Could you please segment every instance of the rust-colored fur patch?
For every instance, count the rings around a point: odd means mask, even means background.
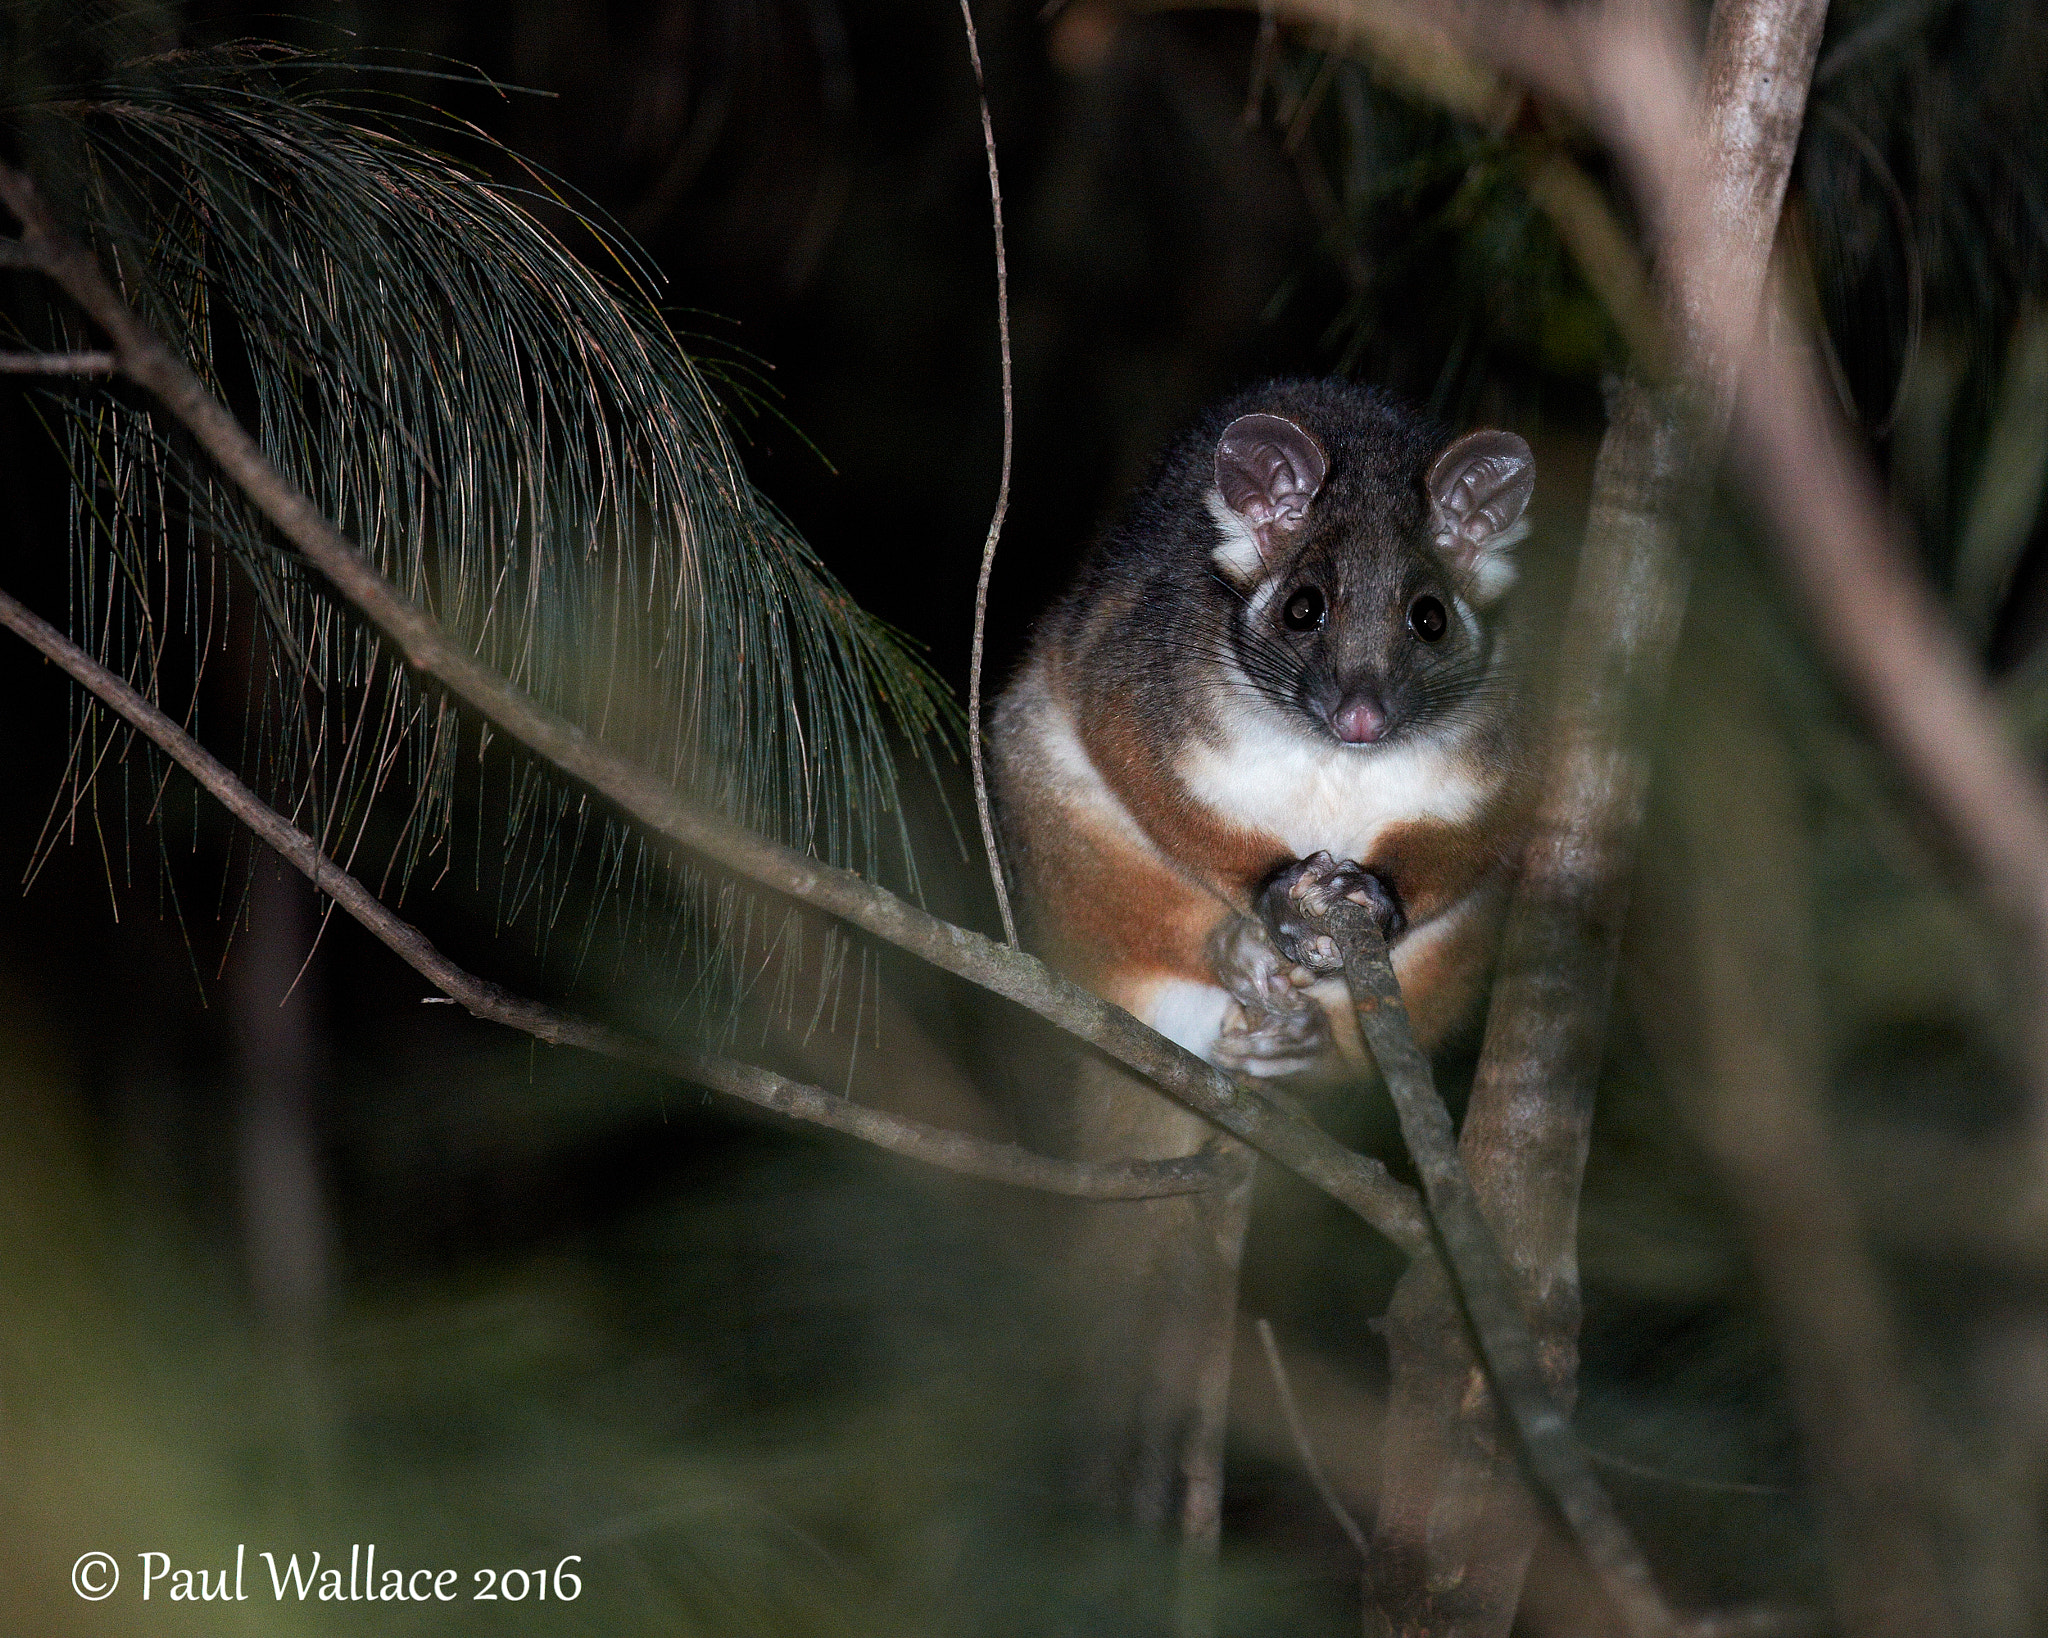
[[[1459,825],[1436,820],[1417,820],[1388,826],[1373,843],[1370,859],[1360,861],[1392,882],[1411,925],[1424,924],[1458,903],[1501,864],[1502,829],[1496,815],[1486,814]]]
[[[1486,985],[1508,896],[1509,874],[1503,869],[1471,886],[1453,925],[1436,938],[1395,950],[1395,965],[1418,1045],[1431,1053],[1470,1015]]]
[[[1110,991],[1135,971],[1214,982],[1206,950],[1209,933],[1231,908],[1153,856],[1083,821],[1035,837],[1033,868],[1059,891],[1040,895],[1040,933],[1046,958],[1096,992],[1128,1004]]]
[[[1195,798],[1165,762],[1162,747],[1146,738],[1128,716],[1121,713],[1079,724],[1083,744],[1099,771],[1146,833],[1176,865],[1238,909],[1247,910],[1259,885],[1293,856],[1274,836],[1231,825]]]

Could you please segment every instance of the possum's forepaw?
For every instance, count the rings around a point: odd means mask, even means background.
[[[1295,1011],[1268,1011],[1233,1003],[1210,1051],[1211,1060],[1225,1072],[1267,1079],[1302,1073],[1319,1066],[1330,1049],[1331,1040],[1327,1018],[1320,1007],[1310,1005]]]
[[[1260,895],[1256,909],[1281,957],[1321,976],[1342,970],[1342,959],[1334,940],[1316,925],[1316,920],[1343,899],[1373,912],[1383,938],[1390,944],[1406,929],[1406,918],[1393,887],[1383,877],[1352,861],[1337,861],[1327,852],[1319,852],[1279,870]]]
[[[1208,955],[1218,983],[1242,1005],[1282,1009],[1309,1006],[1298,993],[1315,981],[1315,975],[1286,958],[1275,945],[1266,927],[1254,918],[1239,916],[1226,920],[1209,938]]]
[[[1330,1047],[1329,1025],[1323,1009],[1302,992],[1315,981],[1315,974],[1283,957],[1260,922],[1240,917],[1225,923],[1211,938],[1209,952],[1218,982],[1233,997],[1210,1055],[1219,1068],[1268,1079],[1314,1068]]]

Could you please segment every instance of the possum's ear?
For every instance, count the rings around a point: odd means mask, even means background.
[[[1328,459],[1317,439],[1297,424],[1276,414],[1258,413],[1239,416],[1223,431],[1214,456],[1216,489],[1211,508],[1225,537],[1215,553],[1218,563],[1241,578],[1251,578],[1276,553],[1281,538],[1299,526],[1328,472]]]
[[[1517,575],[1509,550],[1530,531],[1525,513],[1534,491],[1534,461],[1528,445],[1518,435],[1494,429],[1466,434],[1449,445],[1434,461],[1426,483],[1431,501],[1431,523],[1436,543],[1471,578],[1475,603],[1486,604],[1505,592]]]

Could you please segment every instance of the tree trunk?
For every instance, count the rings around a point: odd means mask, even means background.
[[[1706,170],[1701,179],[1718,242],[1715,256],[1660,264],[1661,287],[1699,402],[1632,381],[1617,391],[1596,468],[1587,535],[1564,637],[1561,696],[1546,783],[1506,938],[1484,1051],[1459,1144],[1484,1209],[1521,1288],[1546,1375],[1562,1406],[1574,1400],[1580,1304],[1576,1256],[1577,1209],[1633,849],[1647,788],[1646,723],[1659,702],[1683,612],[1686,576],[1679,542],[1726,425],[1735,361],[1704,343],[1703,307],[1756,312],[1820,37],[1825,0],[1718,0],[1710,26],[1698,113]],[[1399,1286],[1386,1325],[1392,1373],[1383,1489],[1367,1576],[1368,1633],[1499,1638],[1509,1630],[1540,1521],[1452,1296],[1435,1266],[1417,1263]],[[1623,86],[1596,77],[1594,97],[1617,122],[1633,118]]]

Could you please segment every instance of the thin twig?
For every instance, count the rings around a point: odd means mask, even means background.
[[[392,585],[272,463],[229,411],[113,291],[93,255],[59,228],[25,174],[0,164],[0,196],[21,220],[32,261],[108,333],[124,374],[158,396],[256,506],[326,579],[410,664],[566,777],[591,789],[656,835],[759,885],[808,903],[993,994],[1015,1002],[1113,1059],[1343,1204],[1412,1256],[1429,1252],[1428,1232],[1418,1197],[1377,1161],[1344,1149],[1301,1114],[1249,1090],[1113,1005],[1055,975],[1038,960],[931,915],[855,874],[778,845],[688,801],[674,788],[539,704],[491,670]]]
[[[1366,1535],[1328,1481],[1309,1441],[1270,1322],[1262,1317],[1255,1322],[1278,1401],[1304,1471],[1326,1508],[1363,1558],[1370,1552]]]
[[[984,549],[977,587],[970,666],[968,714],[972,776],[981,832],[1005,937],[1012,948],[1020,946],[993,824],[984,765],[981,700],[987,602],[996,550],[1008,506],[1013,447],[1014,399],[1002,203],[995,140],[977,38],[969,0],[959,0],[977,89],[989,174],[997,281],[1003,412],[1003,445],[998,497]]]
[[[1518,1302],[1515,1287],[1462,1161],[1449,1113],[1435,1088],[1429,1060],[1415,1041],[1404,1000],[1374,913],[1343,898],[1325,906],[1312,897],[1300,905],[1336,942],[1361,1029],[1391,1095],[1406,1146],[1421,1178],[1433,1228],[1454,1278],[1494,1388],[1523,1446],[1530,1466],[1560,1511],[1611,1602],[1634,1638],[1664,1638],[1678,1627],[1640,1552],[1545,1383],[1533,1335]]]
[[[249,829],[449,999],[480,1018],[519,1030],[551,1044],[570,1046],[702,1084],[791,1119],[830,1128],[900,1155],[965,1175],[1094,1200],[1138,1200],[1209,1192],[1237,1185],[1246,1171],[1242,1159],[1212,1152],[1165,1160],[1086,1163],[1057,1159],[879,1111],[753,1066],[712,1054],[674,1052],[507,992],[448,961],[416,928],[395,914],[142,695],[0,589],[0,623],[18,634],[180,765]]]
[[[1587,1446],[1587,1455],[1596,1466],[1669,1488],[1708,1494],[1787,1497],[1795,1493],[1789,1486],[1758,1482],[1706,1479],[1636,1462],[1613,1453]]]
[[[0,374],[61,376],[66,375],[101,375],[113,373],[118,367],[114,354],[106,351],[76,351],[59,353],[31,352],[0,352]]]

